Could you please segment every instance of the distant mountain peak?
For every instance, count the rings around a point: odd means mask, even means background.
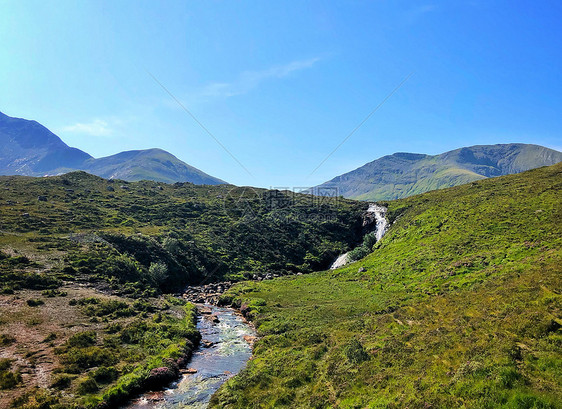
[[[400,152],[398,152],[391,155],[388,156],[390,156],[406,160],[418,160],[426,157],[429,155],[416,153]]]
[[[401,198],[437,189],[449,187],[485,178],[520,172],[539,167],[552,165],[562,161],[562,152],[537,145],[518,143],[511,144],[481,145],[463,147],[437,155],[399,152],[379,158],[352,171],[336,177],[330,181],[318,186],[318,188],[337,188],[341,196],[362,200],[387,200]]]
[[[76,170],[82,170],[106,178],[116,178],[133,181],[144,179],[159,181],[170,183],[179,182],[189,182],[199,184],[224,184],[225,182],[209,175],[185,163],[170,153],[158,148],[126,151],[103,158],[96,159],[87,153],[76,148],[69,147],[56,135],[42,125],[35,121],[12,117],[0,112],[0,144],[3,148],[0,152],[0,174],[7,175],[12,175],[16,174],[34,176],[54,175]]]

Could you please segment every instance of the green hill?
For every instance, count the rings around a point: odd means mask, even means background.
[[[406,153],[398,153],[380,158],[346,174],[337,177],[317,187],[321,189],[326,187],[337,188],[340,195],[359,200],[388,200],[407,197],[432,190],[455,186],[486,178],[516,173],[543,166],[551,165],[562,161],[562,153],[542,146],[523,144],[502,144],[498,145],[480,145],[458,149],[438,155],[430,155]]]
[[[223,297],[223,302],[238,305],[254,322],[261,337],[255,344],[254,357],[243,372],[225,384],[212,399],[212,408],[561,408],[562,391],[562,163],[518,174],[483,180],[387,203],[391,228],[366,258],[340,269],[258,283],[240,283]]]
[[[149,149],[145,150],[127,151],[106,157],[86,160],[79,168],[97,176],[110,179],[117,179],[131,181],[150,180],[168,183],[183,182],[212,185],[225,184],[226,182],[211,176],[185,163],[177,158],[173,155],[161,149]]]
[[[103,275],[112,269],[95,264],[112,259],[111,255],[124,254],[141,263],[135,274],[141,278],[152,262],[165,262],[170,270],[169,278],[160,285],[167,289],[201,281],[228,278],[242,278],[244,274],[307,272],[327,267],[336,255],[361,240],[362,228],[362,213],[366,208],[366,204],[335,198],[315,198],[309,195],[223,185],[211,186],[178,183],[171,185],[149,181],[131,182],[107,180],[81,171],[55,177],[39,178],[16,176],[0,176],[0,249],[3,242],[10,244],[14,241],[37,242],[46,248],[64,247],[69,252],[68,259],[85,258],[79,263],[78,270]]]
[[[187,283],[198,284],[221,280],[240,280],[255,275],[307,272],[327,267],[338,253],[349,249],[360,241],[363,233],[362,216],[367,204],[352,201],[225,185],[207,186],[185,183],[129,182],[103,179],[84,172],[73,172],[61,176],[40,178],[17,176],[0,176],[0,348],[0,408],[99,408],[102,401],[113,407],[151,382],[151,369],[166,367],[164,374],[178,374],[177,360],[189,355],[199,335],[195,330],[193,309],[184,302],[167,294],[182,291]],[[174,378],[167,375],[164,384]]]

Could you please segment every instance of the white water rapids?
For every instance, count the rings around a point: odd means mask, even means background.
[[[375,219],[375,235],[377,242],[383,237],[386,232],[388,228],[388,222],[386,216],[387,208],[379,205],[375,203],[370,203],[368,208],[366,211],[366,216],[374,215]],[[329,269],[336,269],[342,267],[350,262],[349,258],[348,253],[344,253],[339,256],[333,263]]]

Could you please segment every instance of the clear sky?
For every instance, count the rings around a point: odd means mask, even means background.
[[[235,184],[268,187],[301,187],[315,185],[384,155],[400,151],[435,154],[467,145],[516,142],[535,143],[562,150],[562,1],[412,1],[390,0],[356,1],[58,1],[0,0],[0,110],[8,115],[38,120],[68,143],[99,158],[125,150],[161,147],[201,170]],[[309,175],[380,102],[410,73],[414,74],[313,174]],[[251,174],[249,174],[165,92],[150,74],[165,86]]]

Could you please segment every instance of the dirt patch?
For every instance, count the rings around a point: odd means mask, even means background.
[[[5,346],[0,346],[0,358],[7,358],[13,360],[13,366],[22,373],[22,383],[14,389],[0,392],[0,408],[8,408],[11,401],[34,387],[49,388],[53,380],[53,371],[60,365],[59,358],[55,353],[55,348],[61,345],[73,334],[90,329],[99,330],[105,327],[107,323],[94,323],[82,313],[79,306],[68,305],[71,299],[80,299],[90,297],[96,297],[105,299],[118,298],[108,296],[93,289],[74,285],[59,288],[68,295],[51,297],[43,296],[41,291],[23,290],[13,295],[0,295],[0,334],[5,334],[15,338],[15,342]],[[28,305],[27,300],[41,300],[44,304],[34,307]]]

